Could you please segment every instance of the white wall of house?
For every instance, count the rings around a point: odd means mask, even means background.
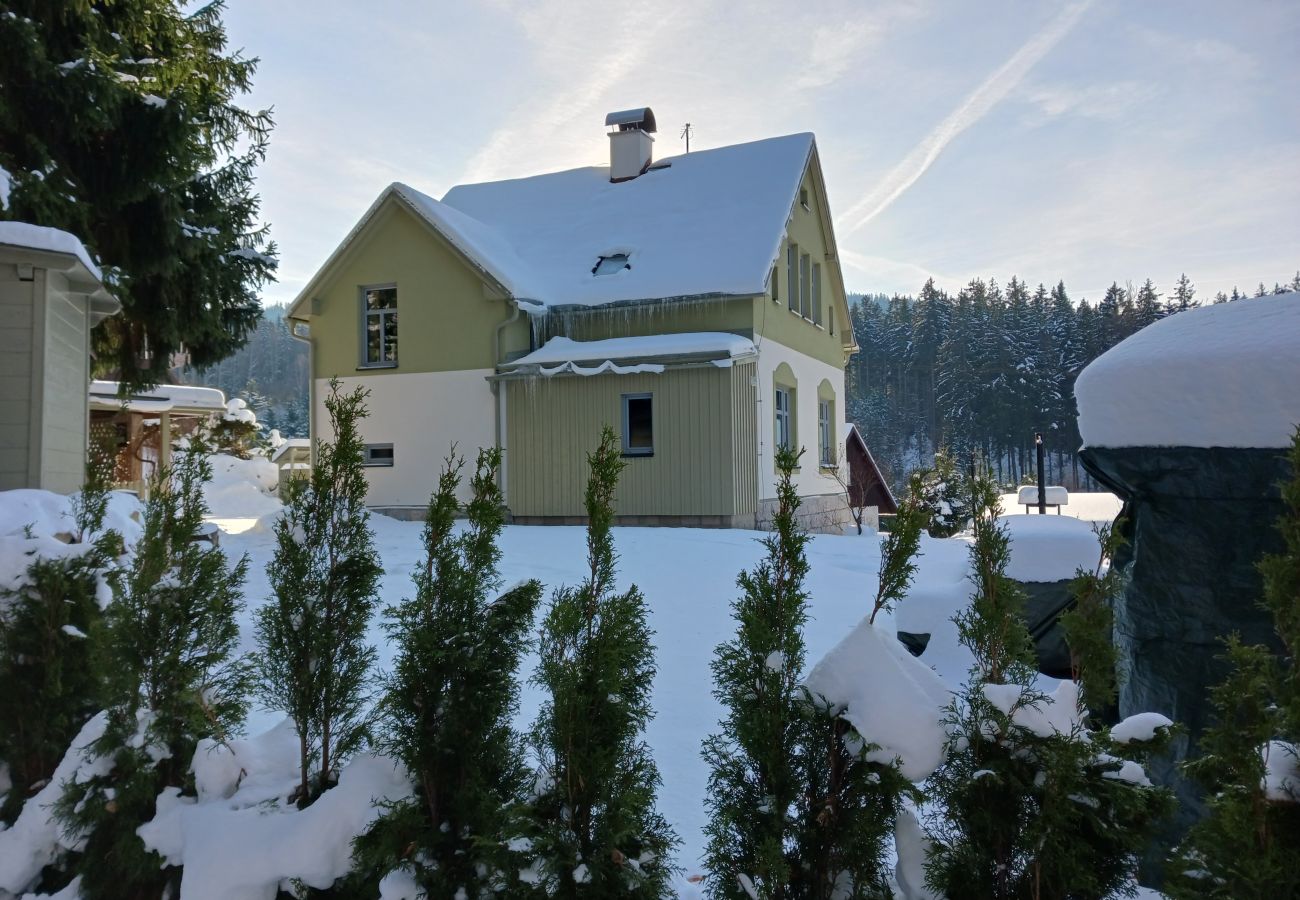
[[[389,374],[339,379],[344,394],[359,386],[369,390],[367,418],[360,425],[366,443],[393,444],[393,465],[366,468],[369,485],[368,507],[426,507],[453,442],[467,462],[461,491],[462,499],[468,499],[468,482],[479,447],[495,446],[494,400],[486,377],[493,373],[488,369],[429,373]],[[324,403],[329,391],[328,380],[317,379],[313,390],[315,438],[331,440]]]
[[[782,363],[788,364],[796,378],[795,413],[796,447],[805,447],[799,472],[795,473],[795,484],[801,496],[841,493],[843,489],[832,474],[823,472],[819,466],[818,421],[818,388],[823,380],[829,381],[836,397],[830,436],[833,442],[839,439],[840,424],[844,419],[844,371],[796,351],[768,337],[762,337],[758,344],[759,355],[757,369],[759,381],[758,404],[760,474],[759,491],[760,500],[775,498],[775,392],[774,373]],[[835,455],[843,469],[843,454],[837,451]]]

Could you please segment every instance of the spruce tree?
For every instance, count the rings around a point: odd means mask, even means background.
[[[97,363],[133,385],[163,381],[175,353],[183,348],[195,366],[210,366],[240,346],[259,320],[258,288],[273,276],[275,251],[258,219],[259,200],[253,190],[253,173],[266,151],[272,124],[269,111],[245,110],[237,101],[249,91],[257,61],[227,51],[220,1],[191,8],[175,0],[135,0],[129,3],[4,0],[0,8],[0,167],[13,178],[7,204],[0,203],[0,217],[64,229],[80,237],[100,263],[123,310],[94,330]]]
[[[1195,826],[1176,853],[1167,890],[1176,898],[1276,898],[1300,895],[1300,664],[1296,663],[1300,647],[1300,428],[1289,451],[1293,477],[1281,488],[1286,511],[1277,523],[1283,539],[1283,552],[1264,557],[1259,566],[1263,578],[1264,606],[1271,612],[1283,652],[1281,659],[1261,645],[1245,645],[1234,635],[1228,640],[1226,657],[1231,668],[1228,678],[1210,692],[1217,721],[1201,738],[1199,757],[1187,765],[1187,771],[1209,791],[1207,817]]]
[[[530,647],[529,635],[542,586],[534,579],[499,594],[499,539],[504,523],[504,499],[498,484],[501,450],[480,450],[471,484],[473,496],[465,510],[468,527],[459,533],[454,526],[463,460],[454,455],[447,460],[429,507],[423,534],[425,558],[415,576],[416,596],[390,609],[386,631],[398,649],[393,672],[386,678],[380,709],[388,732],[382,745],[411,772],[416,795],[391,807],[359,844],[363,860],[382,874],[404,865],[412,866],[417,881],[428,897],[475,897],[493,895],[521,867],[509,866],[502,836],[509,830],[510,807],[523,796],[525,773],[523,746],[509,724],[518,704],[517,666]]]
[[[85,844],[72,869],[83,878],[80,897],[87,899],[176,897],[181,873],[145,847],[135,830],[154,817],[157,797],[170,788],[185,796],[194,796],[190,764],[200,739],[227,740],[243,722],[250,674],[249,660],[236,654],[246,558],[231,566],[221,549],[196,539],[207,513],[202,488],[212,475],[205,449],[197,443],[154,479],[145,509],[143,531],[129,571],[113,583],[113,601],[105,611],[97,670],[107,702],[107,724],[103,735],[90,746],[90,753],[105,761],[88,780],[67,784],[56,811],[67,833],[81,838]]]
[[[306,806],[336,782],[341,766],[369,737],[369,706],[375,649],[365,641],[382,571],[378,562],[365,503],[364,445],[358,426],[366,414],[366,390],[358,387],[346,395],[335,378],[324,403],[332,441],[318,441],[312,473],[294,491],[275,529],[276,550],[267,572],[275,598],[260,609],[257,616],[259,691],[267,707],[282,710],[293,720],[299,737],[300,781],[296,796],[300,806]]]
[[[1023,595],[1006,573],[1010,541],[997,519],[998,490],[986,476],[974,486],[975,538],[971,553],[974,588],[971,607],[956,618],[961,639],[977,660],[965,689],[954,701],[949,719],[952,732],[946,761],[927,783],[930,805],[926,824],[932,847],[926,869],[927,885],[953,900],[996,898],[1103,898],[1127,892],[1139,853],[1169,803],[1167,792],[1151,787],[1135,758],[1159,748],[1164,729],[1112,739],[1107,732],[1088,730],[1075,686],[1068,681],[1050,698],[1036,688],[1033,645],[1022,616]]]
[[[616,434],[606,425],[597,449],[588,455],[590,476],[586,490],[588,578],[578,587],[562,587],[553,594],[540,633],[538,670],[533,680],[546,695],[531,738],[540,766],[533,800],[531,833],[515,846],[529,843],[547,897],[670,897],[671,853],[678,840],[654,806],[660,777],[642,732],[652,715],[650,695],[656,669],[645,601],[635,585],[620,593],[615,591],[616,557],[611,530],[614,517],[614,497],[623,463]]]
[[[0,804],[0,822],[12,822],[32,790],[49,779],[78,730],[100,707],[99,685],[92,664],[92,640],[101,637],[100,594],[116,575],[115,559],[122,553],[122,538],[114,532],[102,530],[107,509],[108,467],[92,459],[86,483],[72,501],[75,529],[69,549],[43,556],[38,545],[20,586],[0,591],[0,684],[6,686],[0,692],[0,759],[7,767],[11,786]]]

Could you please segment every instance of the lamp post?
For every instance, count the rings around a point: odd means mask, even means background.
[[[1041,433],[1035,433],[1037,464],[1038,506],[1040,515],[1045,515],[1046,510],[1045,493],[1045,449]]]

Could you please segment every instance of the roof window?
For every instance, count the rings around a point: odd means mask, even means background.
[[[598,276],[615,274],[625,269],[630,269],[629,256],[625,253],[617,253],[606,256],[600,256],[597,263],[592,270],[593,275]]]

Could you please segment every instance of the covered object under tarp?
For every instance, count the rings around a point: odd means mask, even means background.
[[[1083,464],[1090,474],[1124,500],[1123,531],[1129,542],[1115,561],[1128,578],[1116,608],[1116,638],[1121,656],[1120,715],[1149,711],[1162,713],[1187,727],[1169,759],[1152,767],[1152,776],[1175,787],[1181,802],[1173,837],[1195,819],[1201,807],[1196,789],[1178,777],[1176,765],[1191,754],[1209,719],[1208,691],[1225,676],[1223,639],[1235,631],[1248,641],[1278,647],[1269,616],[1259,607],[1262,587],[1256,564],[1262,555],[1282,549],[1275,523],[1283,511],[1279,483],[1290,475],[1285,453],[1300,417],[1300,295],[1292,293],[1194,309],[1160,320],[1106,352],[1080,374],[1076,382]]]

